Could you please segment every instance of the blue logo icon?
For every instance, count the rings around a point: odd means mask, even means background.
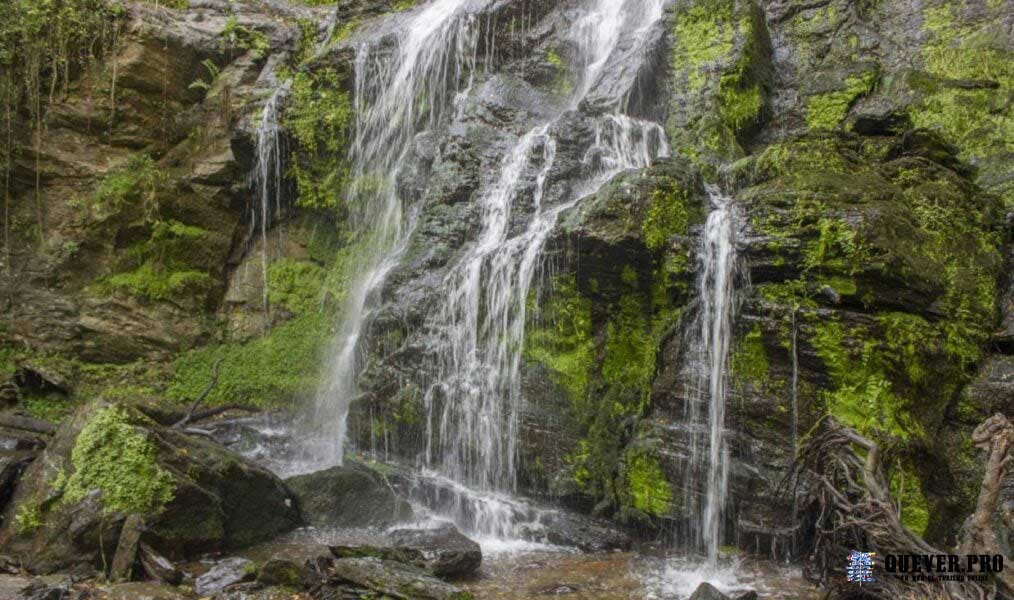
[[[847,578],[849,582],[867,583],[875,581],[873,574],[873,557],[877,554],[874,552],[861,552],[856,550],[852,550],[849,556],[849,562],[846,569]]]

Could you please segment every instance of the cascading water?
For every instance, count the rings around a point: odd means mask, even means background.
[[[356,50],[354,91],[355,133],[350,149],[351,179],[346,200],[354,233],[354,273],[350,274],[348,293],[341,313],[326,380],[316,397],[315,409],[308,420],[310,431],[308,446],[310,462],[315,465],[341,463],[345,438],[348,407],[357,392],[357,376],[361,337],[370,317],[367,302],[399,260],[412,227],[412,215],[405,209],[397,189],[398,175],[417,133],[436,126],[471,82],[476,59],[479,28],[473,12],[481,2],[462,0],[436,0],[410,16],[390,55],[378,44],[364,43]]]
[[[734,308],[734,279],[736,259],[735,242],[736,226],[734,204],[714,186],[707,187],[712,206],[704,227],[699,254],[698,300],[699,306],[691,343],[694,356],[689,365],[693,393],[687,404],[687,420],[691,437],[688,472],[687,501],[698,524],[693,533],[693,540],[706,554],[708,567],[713,570],[717,566],[718,551],[722,538],[722,523],[729,463],[725,434],[726,379]]]
[[[284,139],[280,122],[280,107],[289,90],[289,82],[287,81],[275,89],[265,103],[260,121],[255,131],[256,149],[256,161],[250,176],[251,186],[256,194],[256,203],[250,206],[250,237],[253,238],[255,233],[259,233],[261,240],[261,261],[263,294],[262,301],[265,314],[269,311],[268,239],[267,232],[273,217],[277,216],[282,210],[284,179],[284,160],[287,150],[284,145]]]
[[[573,29],[581,80],[562,111],[522,135],[509,153],[497,178],[481,195],[482,223],[478,239],[444,279],[449,300],[431,320],[439,373],[426,394],[428,413],[427,461],[444,475],[475,489],[472,495],[457,493],[440,510],[479,536],[519,537],[519,509],[496,492],[509,493],[515,490],[519,415],[522,404],[520,374],[528,294],[546,242],[560,214],[623,169],[647,167],[656,157],[669,155],[664,133],[660,125],[621,114],[623,98],[612,98],[614,113],[595,119],[595,139],[584,156],[589,175],[569,196],[553,206],[544,205],[547,183],[555,165],[557,144],[553,131],[562,115],[579,107],[583,99],[595,88],[621,38],[637,46],[646,44],[649,32],[662,16],[663,1],[655,0],[599,0],[580,17]],[[521,206],[531,206],[526,226],[513,236],[511,226]],[[472,518],[476,513],[487,515],[482,521]]]

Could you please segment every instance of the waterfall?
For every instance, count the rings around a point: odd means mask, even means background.
[[[551,206],[544,202],[556,159],[557,143],[553,129],[565,112],[578,110],[583,99],[595,88],[620,40],[644,47],[651,29],[661,19],[663,2],[656,0],[598,0],[575,22],[572,40],[578,51],[579,82],[562,111],[520,136],[506,157],[496,179],[481,193],[481,230],[474,243],[443,280],[448,300],[431,320],[438,374],[426,391],[427,421],[427,462],[442,474],[474,490],[471,495],[458,492],[440,509],[460,525],[481,536],[517,537],[516,508],[501,495],[515,491],[519,417],[522,406],[520,374],[526,319],[526,301],[546,243],[560,214],[624,169],[648,167],[655,158],[669,153],[661,126],[622,114],[621,98],[614,99],[612,113],[594,119],[595,136],[583,159],[589,175],[576,191]],[[530,207],[526,223],[519,231],[511,231],[520,209]],[[486,515],[481,521],[473,518],[477,514]]]
[[[734,204],[714,186],[708,186],[707,190],[712,206],[705,224],[698,255],[699,265],[698,292],[699,309],[693,331],[692,349],[695,355],[691,362],[692,396],[689,400],[687,421],[691,435],[688,495],[688,503],[698,521],[698,527],[694,534],[694,541],[705,550],[708,567],[715,568],[722,537],[722,523],[729,463],[725,434],[726,381],[734,305],[735,238],[736,230]],[[705,471],[701,482],[700,471]]]
[[[287,150],[284,146],[284,138],[280,122],[280,106],[288,92],[290,82],[286,82],[276,88],[263,107],[261,119],[255,131],[256,151],[256,161],[250,176],[251,185],[256,195],[256,202],[250,207],[250,238],[258,232],[261,238],[262,302],[265,314],[269,316],[269,305],[268,244],[267,231],[271,224],[272,217],[278,215],[282,211],[283,193],[284,160]],[[270,326],[270,317],[266,322]]]
[[[412,215],[403,204],[397,189],[398,175],[412,147],[413,136],[439,124],[471,83],[478,45],[479,30],[476,18],[466,7],[477,3],[466,0],[436,0],[409,15],[403,31],[399,32],[393,52],[376,42],[364,42],[356,49],[354,93],[355,131],[348,154],[351,167],[351,179],[346,199],[353,231],[354,256],[347,296],[341,311],[324,385],[319,389],[309,421],[308,459],[315,465],[341,463],[349,403],[356,397],[361,337],[372,313],[366,306],[398,262],[412,230]]]

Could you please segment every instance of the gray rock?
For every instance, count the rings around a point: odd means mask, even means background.
[[[436,529],[403,529],[389,532],[393,547],[419,552],[422,558],[424,569],[439,577],[459,577],[471,574],[479,568],[482,558],[481,548],[478,544],[465,536],[453,526],[449,525]]]
[[[699,586],[690,597],[690,600],[732,600],[730,597],[720,592],[717,588],[706,582],[699,584]]]
[[[470,600],[471,595],[454,586],[431,576],[419,568],[397,562],[372,558],[349,558],[335,561],[332,566],[334,576],[329,585],[340,587],[344,582],[401,600]]]
[[[232,557],[218,563],[207,572],[196,579],[195,584],[195,592],[203,596],[223,589],[231,585],[252,580],[256,573],[255,565],[252,561],[239,557]]]
[[[286,484],[291,488],[297,499],[299,508],[304,518],[308,523],[319,526],[356,527],[385,526],[412,518],[411,506],[397,496],[383,475],[362,463],[348,461],[345,465],[287,479]]]

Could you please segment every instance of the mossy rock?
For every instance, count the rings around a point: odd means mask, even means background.
[[[283,483],[270,472],[215,444],[157,424],[136,409],[99,400],[81,407],[61,425],[45,452],[30,466],[3,517],[0,539],[11,554],[18,557],[31,572],[47,573],[83,565],[102,569],[102,557],[115,551],[119,531],[127,515],[143,516],[147,529],[142,539],[159,552],[174,559],[190,558],[206,552],[236,548],[261,541],[297,526],[300,522],[293,500]]]

